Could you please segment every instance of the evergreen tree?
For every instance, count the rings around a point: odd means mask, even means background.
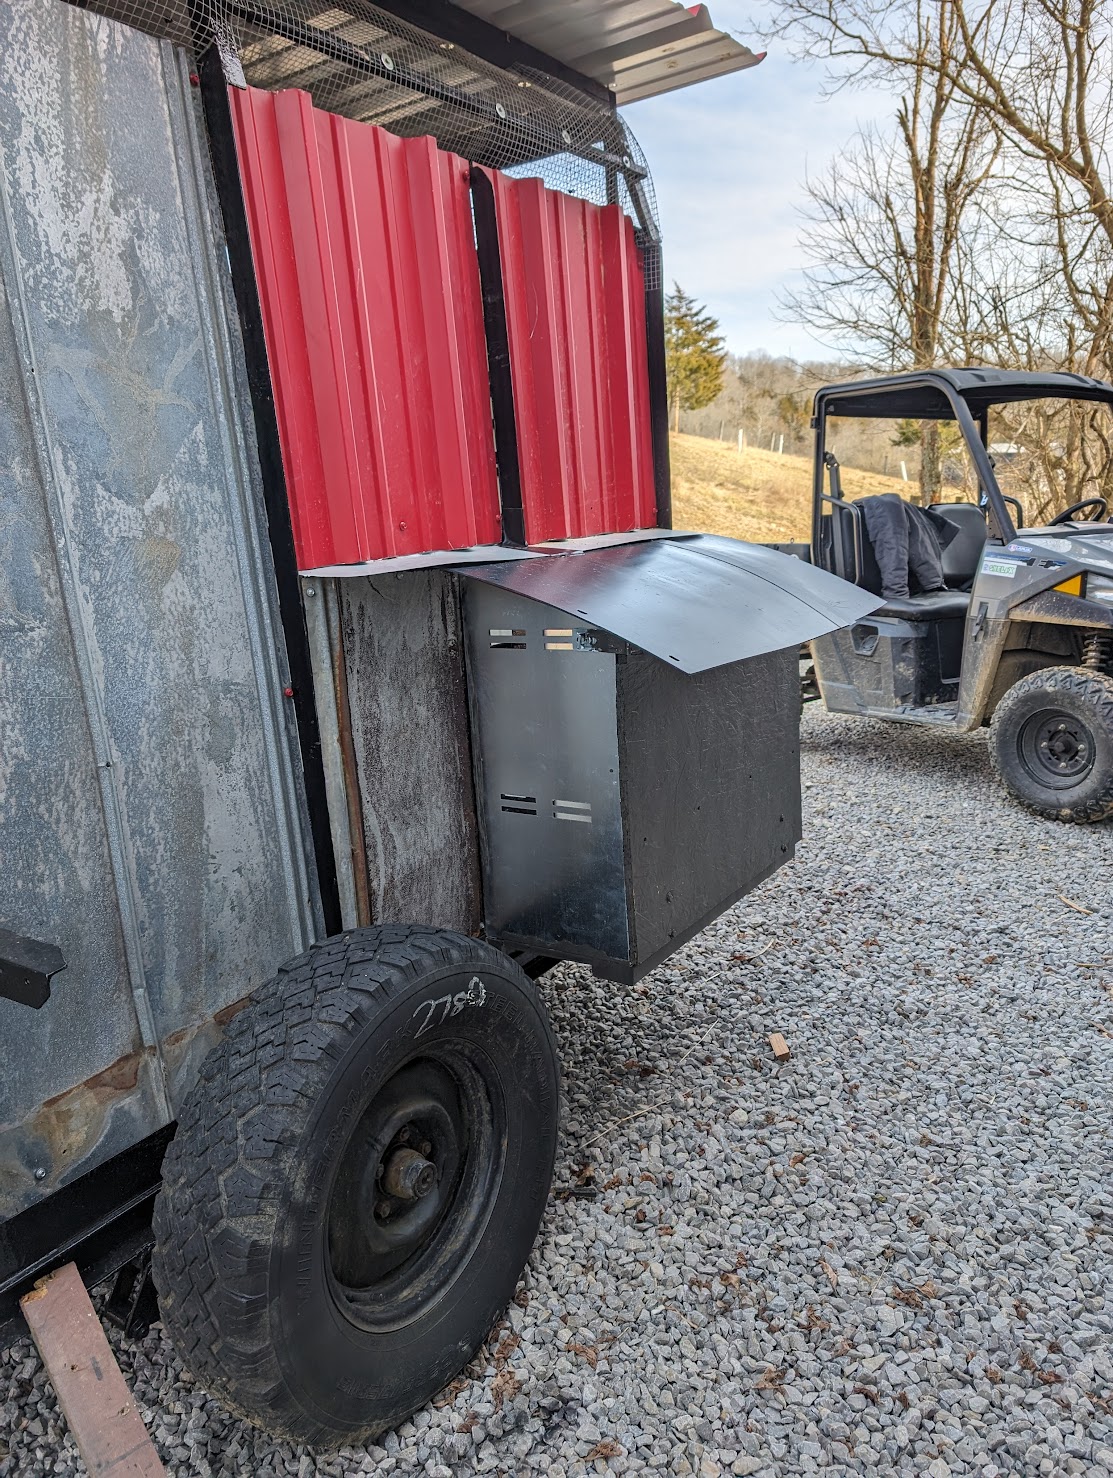
[[[667,295],[665,305],[665,338],[667,387],[674,428],[678,430],[680,409],[695,410],[710,404],[722,388],[726,354],[723,338],[718,334],[719,322],[675,283],[672,292]]]

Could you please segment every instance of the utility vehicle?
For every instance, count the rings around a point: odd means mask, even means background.
[[[950,368],[826,386],[815,397],[812,562],[879,596],[884,592],[862,505],[844,498],[838,460],[832,449],[840,418],[953,422],[962,436],[977,482],[977,500],[935,503],[931,516],[943,533],[941,559],[946,589],[886,599],[868,617],[811,643],[819,694],[829,710],[965,733],[989,724],[990,755],[997,775],[1011,796],[1042,816],[1073,822],[1097,822],[1113,816],[1113,528],[1108,500],[1100,491],[1069,505],[1042,527],[1028,527],[1022,502],[1001,489],[991,453],[990,415],[999,407],[1034,401],[1085,402],[1113,408],[1113,385],[1071,374],[1045,374]]]

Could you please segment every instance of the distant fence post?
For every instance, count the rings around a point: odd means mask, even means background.
[[[737,434],[738,450],[740,454],[746,449],[746,436],[744,428],[739,428]]]
[[[784,450],[784,436],[782,433],[779,438],[778,453],[783,456]]]
[[[902,479],[906,482],[908,481],[908,477],[906,463],[902,460],[900,463],[901,473]]]

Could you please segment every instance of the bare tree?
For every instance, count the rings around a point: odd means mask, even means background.
[[[939,342],[966,348],[963,356],[1034,369],[1061,368],[1108,378],[1113,376],[1113,164],[1108,146],[1110,119],[1109,39],[1113,18],[1113,0],[938,0],[926,7],[922,0],[781,0],[782,28],[812,54],[834,64],[833,84],[881,83],[915,92],[926,72],[946,93],[949,119],[961,115],[1001,140],[998,167],[967,204],[950,271],[953,299],[945,316],[951,325]],[[1103,427],[1094,411],[1076,407],[1055,413],[1053,427],[1010,413],[1016,435],[1042,437],[1030,480],[1046,508],[1110,485],[1113,469]],[[947,11],[946,45],[923,47],[925,9]],[[970,242],[967,226],[980,221]]]
[[[977,268],[977,255],[962,250],[964,235],[972,235],[971,208],[992,174],[1000,150],[996,132],[976,110],[955,106],[955,87],[938,59],[953,46],[956,26],[951,0],[931,0],[914,8],[916,63],[911,66],[892,132],[869,128],[820,175],[806,181],[810,205],[802,243],[809,264],[802,289],[783,298],[784,309],[794,320],[806,322],[837,349],[855,355],[871,367],[889,370],[929,367],[953,353],[958,296],[971,294],[971,283],[957,280]],[[931,502],[940,488],[940,450],[937,424],[923,426],[921,496]]]
[[[1044,198],[1039,214],[1048,230],[1047,241],[1057,253],[1067,309],[1076,320],[1071,342],[1081,372],[1110,374],[1113,367],[1113,173],[1108,145],[1110,121],[1109,37],[1113,21],[1113,0],[928,0],[804,0],[782,0],[782,28],[799,39],[809,53],[841,62],[845,79],[861,82],[880,78],[912,89],[925,70],[947,89],[949,103],[960,104],[1009,141],[1016,152],[1012,166],[1019,174],[1027,164],[1041,167]],[[922,42],[925,9],[947,11],[946,44],[925,49]]]

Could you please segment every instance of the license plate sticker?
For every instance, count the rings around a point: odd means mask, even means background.
[[[1000,558],[986,558],[983,562],[981,572],[983,574],[1013,579],[1019,566],[1018,562]]]

